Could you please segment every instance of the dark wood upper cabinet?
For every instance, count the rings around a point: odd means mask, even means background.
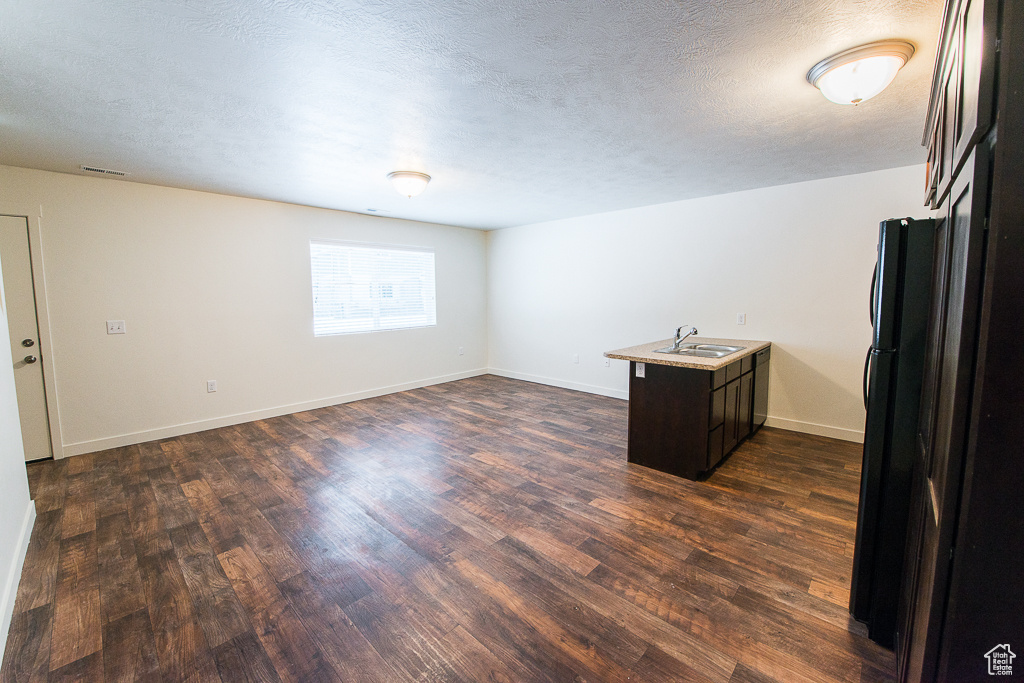
[[[929,149],[926,183],[925,204],[937,209],[947,197],[953,178],[959,173],[971,150],[988,132],[994,123],[993,107],[998,44],[999,2],[992,0],[960,0],[947,3],[943,34],[944,40],[936,60],[932,96],[927,117],[925,143]]]
[[[896,645],[900,681],[990,681],[985,654],[998,645],[1023,643],[1024,625],[1024,508],[1021,504],[1024,479],[1021,445],[1024,441],[1024,354],[1018,352],[1024,326],[1024,5],[1020,0],[948,0],[945,11],[926,127],[929,149],[925,201],[939,210],[928,342],[913,479],[910,524]]]

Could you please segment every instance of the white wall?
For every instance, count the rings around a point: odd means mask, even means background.
[[[495,373],[626,398],[628,363],[614,360],[605,368],[602,352],[670,337],[677,326],[687,323],[697,326],[702,336],[773,341],[768,424],[858,441],[863,438],[862,367],[871,332],[867,307],[880,219],[930,215],[921,205],[923,166],[903,168],[774,187],[506,229],[488,233],[489,365]],[[747,313],[747,325],[736,326],[736,313]]]
[[[861,369],[870,334],[866,299],[880,219],[926,213],[920,205],[920,166],[769,188],[508,229],[492,233],[102,179],[0,166],[0,212],[38,216],[60,428],[58,454],[70,455],[294,411],[480,373],[488,368],[501,374],[626,397],[626,363],[604,364],[603,351],[668,337],[675,326],[691,322],[705,335],[774,341],[770,414],[771,424],[857,440],[862,432]],[[308,242],[313,237],[431,246],[437,252],[438,322],[437,328],[322,338],[312,337]],[[106,319],[126,319],[128,335],[106,336]],[[206,394],[206,379],[217,379],[219,392]],[[748,325],[735,326],[735,313],[747,312]]]
[[[0,661],[2,661],[14,607],[17,588],[35,514],[34,504],[30,501],[15,388],[13,361],[9,344],[6,308],[3,292],[2,277],[0,277]]]
[[[63,454],[71,455],[234,423],[477,374],[486,367],[486,235],[479,231],[110,180],[0,166],[0,212],[40,214],[41,244]],[[314,338],[308,244],[313,237],[432,247],[436,253],[438,324],[435,328]],[[108,337],[104,326],[107,319],[125,319],[127,335]],[[218,392],[206,393],[208,378],[218,380]]]

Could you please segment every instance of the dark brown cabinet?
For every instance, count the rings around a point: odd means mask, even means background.
[[[939,212],[934,255],[935,271],[911,499],[911,514],[896,643],[897,663],[900,681],[990,681],[986,653],[1024,635],[1024,565],[1019,556],[1024,544],[1024,512],[1019,504],[1024,485],[1020,443],[1024,443],[1024,354],[1019,353],[1024,287],[1024,3],[1014,0],[947,0],[926,127],[929,160],[925,201]]]
[[[765,421],[766,412],[769,348],[759,353],[761,360],[756,366],[759,374],[755,375],[755,356],[749,355],[715,371],[645,363],[643,377],[638,377],[636,362],[630,362],[628,458],[630,462],[694,480],[713,468]],[[756,406],[758,381],[762,382],[763,406]],[[755,426],[755,415],[761,420]]]
[[[740,393],[740,379],[739,378],[727,384],[725,388],[725,417],[724,421],[725,427],[723,450],[723,454],[732,451],[739,442],[738,429]]]
[[[753,374],[751,432],[754,433],[765,424],[767,417],[768,403],[770,347],[758,351],[755,355]]]

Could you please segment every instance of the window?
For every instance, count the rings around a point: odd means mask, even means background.
[[[314,334],[318,336],[433,326],[436,322],[434,251],[425,249],[324,241],[311,241],[310,246],[314,316]]]

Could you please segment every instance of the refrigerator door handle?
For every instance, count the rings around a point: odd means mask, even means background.
[[[874,327],[876,314],[875,307],[875,301],[877,281],[878,271],[878,264],[877,262],[874,270],[873,270],[870,294],[869,313],[870,320],[872,327]]]
[[[864,406],[866,410],[868,407],[868,401],[869,387],[868,385],[870,361],[873,349],[869,348],[865,359],[862,384]]]

